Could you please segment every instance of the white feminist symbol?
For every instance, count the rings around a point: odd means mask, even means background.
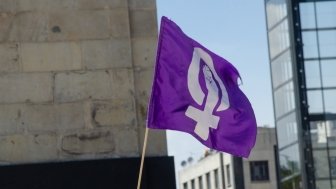
[[[218,101],[221,101],[216,111],[224,111],[230,107],[227,91],[222,81],[219,77],[214,67],[212,57],[206,52],[200,48],[194,48],[192,60],[188,70],[188,89],[192,97],[196,102],[197,104],[202,105],[205,97],[205,106],[204,110],[199,109],[192,106],[189,106],[185,113],[189,117],[197,122],[194,130],[197,135],[204,140],[207,140],[209,136],[209,128],[217,129],[220,117],[213,114]],[[200,62],[201,58],[206,64],[202,70],[204,75],[206,86],[208,93],[206,97],[201,88],[198,78],[200,71]],[[219,89],[221,92],[221,97],[219,97]]]

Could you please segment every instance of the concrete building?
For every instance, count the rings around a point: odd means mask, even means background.
[[[336,103],[335,99],[336,93],[336,0],[265,0],[269,49],[270,65],[272,77],[272,83],[278,150],[280,185],[280,189],[327,189],[336,188],[336,145],[335,141],[336,133]]]
[[[148,97],[150,92],[157,39],[157,24],[155,0],[0,0],[0,7],[0,165],[18,165],[23,164],[105,159],[139,157],[142,149]],[[166,137],[164,131],[150,131],[147,152],[148,156],[162,157],[162,165],[168,162],[167,154]]]
[[[188,165],[182,170],[179,173],[179,183],[180,189],[276,189],[277,187],[274,147],[276,143],[275,134],[275,128],[265,128],[259,127],[256,144],[251,153],[248,159],[239,158],[226,153],[221,153],[213,151],[206,152],[204,157],[194,164]]]

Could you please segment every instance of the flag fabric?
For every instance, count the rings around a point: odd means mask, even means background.
[[[152,92],[148,108],[147,127],[154,129],[165,129],[182,131],[190,134],[206,146],[212,149],[229,153],[233,155],[244,157],[248,157],[255,143],[257,130],[255,116],[250,103],[247,98],[239,88],[238,82],[239,74],[232,64],[227,61],[223,58],[217,55],[186,35],[174,22],[163,16],[161,22]]]

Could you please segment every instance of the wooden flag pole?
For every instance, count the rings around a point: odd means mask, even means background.
[[[141,185],[142,176],[143,168],[144,161],[146,150],[147,143],[148,133],[148,129],[149,131],[148,127],[146,127],[144,139],[143,149],[142,154],[140,167],[138,180],[137,189],[140,189]]]

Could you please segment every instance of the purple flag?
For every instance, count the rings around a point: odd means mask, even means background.
[[[237,156],[248,157],[255,143],[256,135],[256,122],[253,110],[249,101],[239,88],[237,81],[239,76],[238,72],[229,62],[205,48],[200,44],[184,34],[182,30],[173,22],[165,17],[162,16],[155,71],[151,97],[149,104],[147,126],[154,129],[167,129],[181,131],[189,133],[206,146],[213,149],[229,153]]]

